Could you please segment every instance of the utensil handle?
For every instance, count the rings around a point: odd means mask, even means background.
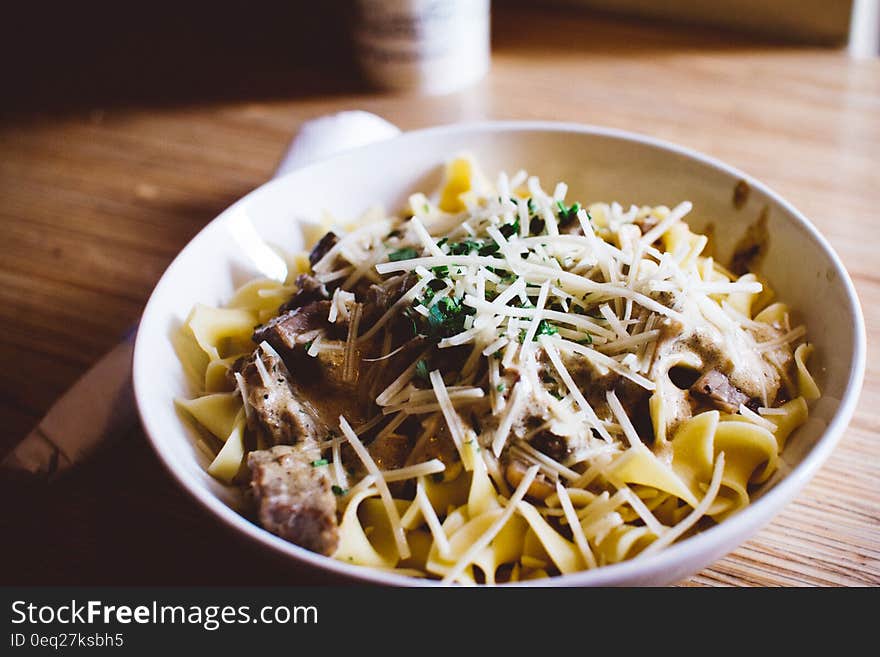
[[[46,415],[24,440],[19,443],[6,457],[1,464],[4,469],[23,471],[51,479],[71,466],[86,459],[107,437],[119,434],[134,423],[136,413],[131,382],[131,365],[135,332],[132,331],[127,338],[113,348],[82,376],[55,402]]]

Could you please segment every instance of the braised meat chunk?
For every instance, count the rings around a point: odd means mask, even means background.
[[[412,272],[391,277],[379,284],[371,284],[366,291],[365,298],[365,320],[372,321],[376,320],[407,292],[418,281],[417,277]]]
[[[302,307],[314,302],[329,299],[329,294],[327,288],[323,283],[314,277],[308,274],[300,274],[296,279],[297,292],[293,295],[289,301],[282,305],[279,309],[279,314]]]
[[[708,399],[717,409],[731,413],[737,413],[740,405],[749,403],[749,397],[731,384],[727,376],[716,370],[709,370],[698,379],[692,387],[691,391]]]
[[[327,318],[330,310],[330,301],[321,300],[290,310],[260,326],[254,331],[253,338],[254,342],[259,343],[266,340],[275,350],[283,351],[290,350],[311,340],[317,335],[319,330],[328,326]]]
[[[314,467],[315,451],[304,445],[279,445],[270,449],[251,452],[246,462],[251,471],[251,489],[257,502],[260,523],[264,528],[281,537],[312,551],[330,556],[335,552],[339,541],[336,511],[336,501],[325,467]]]
[[[329,231],[318,241],[309,254],[309,261],[313,268],[335,245],[336,245],[339,239],[337,235],[331,231]]]
[[[250,435],[261,437],[264,445],[286,445],[302,443],[310,445],[327,434],[327,429],[315,408],[292,378],[286,366],[277,354],[270,350],[259,348],[251,356],[238,362],[232,370],[241,374],[248,406],[248,431]]]

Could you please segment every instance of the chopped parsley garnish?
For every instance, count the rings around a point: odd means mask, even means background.
[[[343,496],[347,494],[348,493],[348,489],[344,489],[341,487],[335,484],[334,483],[331,487],[332,492],[336,495],[339,496]]]
[[[504,392],[506,388],[505,384],[502,383],[497,385],[496,390],[503,393]]]
[[[309,340],[304,344],[304,348],[306,352],[308,352],[313,344],[314,341],[313,340]]]
[[[461,299],[456,299],[452,297],[444,297],[431,307],[427,318],[428,330],[428,336],[435,339],[449,337],[463,331],[465,318],[476,313],[476,309],[462,305]]]
[[[433,267],[429,270],[438,278],[446,278],[449,274],[449,268],[445,265]]]
[[[505,238],[509,238],[514,235],[519,233],[520,225],[519,219],[517,219],[512,223],[505,224],[500,226],[499,231]]]
[[[517,275],[507,270],[490,266],[485,268],[492,273],[493,273],[501,278],[502,282],[509,283],[516,280]],[[490,301],[493,299],[489,299]]]
[[[532,216],[530,220],[529,231],[531,235],[538,235],[544,231],[545,227],[545,222],[543,218],[536,216]]]
[[[556,204],[558,217],[561,225],[564,226],[571,223],[577,219],[577,214],[583,208],[579,202],[574,202],[571,206],[567,206],[561,201],[557,201]]]
[[[481,256],[490,256],[495,254],[499,251],[499,247],[494,241],[490,241],[479,239],[467,238],[459,242],[449,243],[449,253],[452,255],[468,255],[475,253]]]
[[[429,379],[428,363],[423,359],[421,359],[416,363],[415,373],[415,377],[427,382]]]
[[[444,282],[437,279],[432,279],[425,287],[420,304],[427,308],[437,293],[446,288],[446,284]]]
[[[542,319],[539,323],[536,332],[536,339],[538,335],[553,335],[558,333],[557,327]]]
[[[542,319],[539,323],[534,338],[533,336],[533,341],[537,341],[539,335],[553,335],[558,333],[557,327]],[[525,340],[527,330],[523,328],[520,332],[518,340],[522,344]]]
[[[410,321],[411,325],[411,329],[413,336],[419,335],[419,325],[418,318],[420,317],[416,311],[411,307],[407,307],[401,314]]]
[[[392,252],[389,255],[389,261],[393,262],[412,259],[418,257],[418,252],[415,248],[409,247],[405,247]]]
[[[485,244],[478,249],[478,255],[483,256],[490,256],[495,254],[500,250],[498,244],[493,242]]]
[[[593,344],[592,334],[587,334],[586,338],[579,340],[578,341],[579,344]]]
[[[437,279],[433,279],[427,283],[427,287],[431,290],[436,293],[443,289],[445,289],[446,285],[443,281]],[[433,294],[430,296],[433,297]]]
[[[324,466],[328,465],[329,461],[326,459],[318,459],[311,462],[312,467],[317,467]]]
[[[470,253],[478,251],[483,245],[482,240],[475,240],[468,238],[460,242],[449,243],[449,253],[452,255],[469,255]]]

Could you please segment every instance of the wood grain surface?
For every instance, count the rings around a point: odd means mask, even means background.
[[[834,454],[794,502],[742,547],[682,585],[852,586],[880,584],[880,365],[872,358],[880,345],[880,174],[880,61],[851,61],[840,51],[767,44],[726,34],[615,21],[583,14],[504,11],[494,16],[492,73],[466,93],[432,98],[378,94],[363,88],[343,57],[316,61],[300,55],[280,61],[278,43],[261,52],[256,38],[244,64],[227,57],[192,84],[179,76],[163,83],[164,69],[140,59],[135,79],[123,75],[127,60],[120,56],[116,78],[126,80],[125,95],[81,77],[80,94],[45,85],[5,115],[0,131],[0,446],[4,453],[33,426],[57,396],[119,339],[139,315],[156,281],[181,247],[226,206],[268,178],[301,121],[345,109],[371,110],[405,129],[472,119],[545,119],[598,124],[647,133],[715,156],[766,182],[810,217],[839,253],[857,285],[868,327],[869,355],[865,385],[856,414]],[[317,574],[298,569],[242,541],[191,502],[164,471],[137,428],[54,485],[5,479],[0,584],[254,584],[324,582]],[[181,38],[161,62],[189,62],[200,53]]]

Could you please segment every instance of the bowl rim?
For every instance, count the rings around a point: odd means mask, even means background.
[[[546,132],[572,133],[617,139],[667,151],[743,180],[777,204],[820,248],[842,283],[850,309],[854,335],[853,353],[844,393],[832,418],[804,459],[769,490],[739,513],[719,524],[649,556],[547,579],[503,584],[502,586],[608,586],[671,569],[682,563],[699,563],[700,569],[736,548],[726,548],[732,541],[739,545],[775,516],[803,487],[827,459],[839,441],[855,410],[863,382],[866,357],[866,332],[862,310],[853,282],[841,260],[824,236],[795,206],[765,184],[740,170],[701,152],[647,135],[620,129],[582,123],[530,120],[526,121],[481,121],[446,124],[404,132],[396,136],[319,159],[259,186],[233,203],[204,226],[179,252],[155,285],[142,315],[140,327],[150,326],[163,290],[174,280],[175,272],[186,253],[197,248],[205,233],[257,196],[270,193],[298,171],[391,142],[403,142],[452,133]],[[145,434],[168,474],[203,507],[232,529],[274,552],[342,578],[361,583],[402,586],[440,586],[440,581],[416,578],[378,569],[350,564],[306,550],[271,533],[249,520],[223,501],[171,459],[161,448],[161,427],[145,410],[151,387],[140,364],[150,357],[140,329],[135,341],[132,365],[132,379],[137,410]],[[706,560],[706,554],[718,555]]]

